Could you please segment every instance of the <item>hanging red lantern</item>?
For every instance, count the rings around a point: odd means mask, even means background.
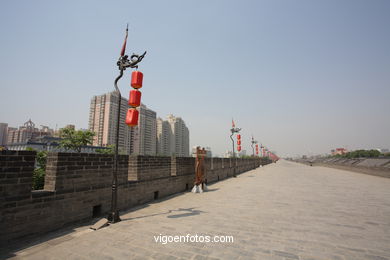
[[[139,107],[141,103],[141,92],[137,90],[131,90],[130,93],[129,97],[129,101],[128,104],[133,107]]]
[[[237,151],[240,152],[241,150],[241,145],[238,145],[237,147]]]
[[[143,73],[139,71],[134,71],[132,72],[131,81],[131,86],[136,89],[138,89],[142,87],[143,77]]]
[[[241,145],[241,140],[237,140],[237,145]]]
[[[139,112],[138,110],[134,108],[129,108],[131,109],[128,109],[126,117],[126,121],[124,122],[130,127],[139,125],[138,124]]]
[[[241,135],[239,134],[237,134],[237,140],[240,140],[241,139]]]

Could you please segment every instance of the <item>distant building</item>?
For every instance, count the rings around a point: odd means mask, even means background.
[[[115,145],[115,139],[117,127],[117,118],[118,114],[117,112],[119,100],[119,95],[115,92],[111,92],[98,96],[92,97],[90,105],[89,120],[89,130],[95,133],[93,141],[93,146],[99,146],[106,147],[110,145]],[[122,97],[121,100],[121,108],[120,121],[122,122],[119,126],[119,144],[118,146],[119,150],[128,154],[132,153],[131,141],[134,137],[134,133],[133,129],[124,124],[128,107],[128,100]]]
[[[173,135],[172,130],[168,121],[164,121],[163,119],[159,118],[157,118],[157,155],[166,156],[171,156],[170,151],[170,147],[171,139]]]
[[[170,125],[172,133],[173,134],[171,139],[170,146],[171,154],[173,154],[179,157],[189,157],[189,131],[184,121],[181,117],[176,117],[171,114],[172,115],[168,115],[167,120]]]
[[[46,126],[41,126],[41,129],[36,128],[34,123],[31,120],[31,119],[24,123],[24,125],[19,127],[19,129],[13,128],[8,128],[7,141],[7,145],[9,145],[17,143],[25,143],[28,141],[33,141],[38,138],[45,136],[52,136],[54,132],[53,130]]]
[[[75,125],[71,124],[66,125],[64,128],[69,128],[75,130]]]
[[[129,154],[152,155],[156,155],[156,126],[156,112],[147,108],[143,103],[138,109],[140,113],[138,126],[133,127],[129,127],[124,123],[126,118],[127,111],[129,107],[128,100],[122,97],[121,102],[121,109],[119,131],[119,150]],[[115,145],[115,141],[117,125],[117,112],[119,100],[117,92],[110,92],[99,96],[94,96],[91,101],[89,119],[89,130],[95,133],[93,145],[98,146],[106,147],[110,145]]]
[[[347,149],[343,148],[336,148],[335,150],[331,150],[331,154],[334,155],[342,155],[347,153],[348,152]]]
[[[8,130],[8,124],[6,123],[0,123],[0,146],[6,146],[7,142]]]
[[[156,155],[157,137],[157,127],[156,112],[152,110],[147,108],[143,103],[139,108],[140,113],[138,126],[134,127],[134,137],[132,146],[134,146],[133,153],[141,155]]]
[[[29,140],[25,142],[21,143],[15,143],[8,145],[8,149],[10,150],[14,150],[18,151],[27,150],[27,148],[31,148],[37,151],[63,152],[77,152],[74,150],[67,150],[59,146],[59,145],[61,138],[55,137],[46,136],[42,136],[42,137],[37,138],[34,140]],[[105,147],[92,146],[88,145],[86,146],[82,146],[81,148],[81,152],[84,153],[96,153],[97,148],[98,149],[105,149]]]
[[[233,157],[233,153],[232,152],[227,150],[224,154],[223,157],[225,158],[229,158]]]
[[[175,155],[179,157],[189,157],[190,150],[189,145],[189,131],[184,121],[181,117],[176,117],[172,115],[168,115],[166,122],[160,118],[157,121],[157,153],[166,156]]]
[[[390,153],[390,150],[388,149],[375,149],[377,150],[381,153],[385,154],[386,153]]]

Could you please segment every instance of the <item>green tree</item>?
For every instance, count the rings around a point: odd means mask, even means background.
[[[77,131],[71,128],[64,128],[60,130],[60,137],[62,138],[60,142],[60,147],[64,148],[67,150],[74,150],[80,153],[81,151],[82,146],[86,146],[87,145],[92,144],[93,140],[94,133],[88,130],[87,131],[77,130]]]
[[[343,155],[337,155],[334,157],[342,157],[351,159],[352,158],[373,158],[378,157],[382,154],[379,151],[371,149],[372,150],[357,150],[349,152]]]
[[[48,151],[38,151],[36,154],[36,166],[33,172],[33,178],[32,189],[35,190],[40,190],[44,188],[44,183],[46,167],[47,155]],[[37,151],[31,147],[27,147],[26,150],[29,151]]]
[[[106,149],[96,149],[96,153],[103,154],[114,154],[115,152],[115,145],[108,145]]]
[[[35,190],[40,190],[44,188],[45,174],[45,170],[42,168],[35,168],[33,174],[33,184],[32,189]]]
[[[108,145],[107,148],[103,149],[96,149],[96,153],[103,154],[109,154],[114,155],[115,153],[115,147],[117,146],[113,145]],[[127,155],[127,153],[124,149],[120,148],[119,147],[118,154],[121,155]]]

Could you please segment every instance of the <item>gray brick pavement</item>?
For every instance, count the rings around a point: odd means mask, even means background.
[[[245,173],[236,178],[229,179],[210,186],[210,192],[199,194],[186,193],[122,214],[123,221],[97,231],[88,230],[87,226],[78,227],[75,232],[20,250],[12,251],[7,255],[25,259],[215,259],[372,259],[380,260],[390,259],[390,179],[322,167],[311,167],[284,161]],[[234,243],[169,243],[165,245],[154,242],[154,236],[165,235],[228,235],[234,237]]]

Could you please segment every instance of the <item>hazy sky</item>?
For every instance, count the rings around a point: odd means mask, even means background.
[[[116,63],[124,36],[125,23],[130,23],[128,53],[149,51],[139,69],[144,73],[143,102],[162,118],[171,113],[184,119],[190,130],[190,145],[211,146],[213,153],[220,154],[231,148],[230,132],[232,116],[242,130],[243,148],[251,153],[250,135],[282,156],[325,153],[336,147],[359,148],[390,148],[390,1],[383,0],[349,1],[338,0],[232,1],[168,1],[8,1],[0,3],[0,95],[1,99],[0,120],[12,126],[20,126],[30,118],[38,125],[48,125],[53,128],[73,123],[78,128],[87,128],[90,100],[93,95],[99,95],[113,90],[113,82],[118,73]],[[128,96],[131,72],[127,71],[120,84],[123,95]]]

